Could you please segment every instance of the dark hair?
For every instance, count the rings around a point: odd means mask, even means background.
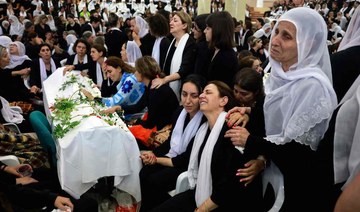
[[[29,32],[27,36],[29,40],[30,40],[37,37],[39,35],[35,32]]]
[[[194,18],[194,24],[195,22],[198,28],[199,28],[202,33],[201,38],[198,39],[201,40],[205,39],[205,36],[204,31],[206,27],[206,21],[207,17],[211,14],[206,13],[208,14],[203,14],[196,16],[195,20]]]
[[[263,18],[257,18],[257,22],[258,20],[262,27],[265,23],[265,22]]]
[[[241,70],[243,68],[252,68],[252,66],[255,60],[259,60],[260,62],[260,59],[252,55],[248,55],[250,56],[247,56],[243,58],[239,61],[239,70]]]
[[[102,20],[98,17],[92,16],[90,16],[90,23],[97,23],[101,21]]]
[[[30,21],[27,21],[27,23],[26,21],[24,25],[25,29],[26,30],[27,30],[31,27],[35,25]]]
[[[67,18],[71,18],[74,19],[74,17],[75,19],[74,14],[71,13],[67,15]]]
[[[130,73],[134,73],[135,71],[135,69],[131,66],[124,62],[123,60],[116,56],[110,56],[105,62],[106,65],[111,66],[115,68],[116,68],[120,67],[121,71],[122,74],[124,71]]]
[[[85,39],[81,38],[80,38],[76,40],[74,44],[72,49],[74,53],[75,51],[76,53],[76,48],[79,43],[81,43],[85,44],[86,48],[86,53],[89,53],[91,49],[90,46],[90,45]]]
[[[212,38],[210,42],[209,43],[209,48],[229,49],[234,47],[234,24],[231,15],[226,11],[223,11],[219,12],[213,13],[208,16],[206,20],[206,25],[211,28],[212,28]]]
[[[192,75],[188,75],[182,82],[182,88],[185,83],[191,83],[195,85],[198,91],[199,95],[203,92],[204,87],[206,86],[207,82],[206,78],[203,77],[203,76],[195,74],[190,74]]]
[[[160,66],[159,65],[156,61],[155,59],[150,56],[143,56],[145,57],[138,58],[135,62],[135,67],[136,71],[140,73],[142,76],[151,80],[155,79],[161,72]]]
[[[221,81],[215,80],[216,81],[211,81],[206,85],[213,84],[217,87],[217,88],[219,92],[219,96],[222,97],[228,96],[228,102],[224,107],[224,111],[228,111],[234,107],[236,106],[236,101],[234,97],[232,89],[226,84],[225,83]]]
[[[38,47],[38,53],[42,52],[41,51],[41,48],[45,46],[47,46],[50,50],[51,51],[52,50],[51,46],[47,43],[41,43]]]
[[[170,12],[163,9],[159,9],[156,14],[158,14],[163,15],[166,19],[168,23],[170,23],[169,16],[170,16]]]
[[[253,92],[255,95],[256,100],[257,98],[265,96],[264,91],[263,80],[261,74],[260,74],[255,70],[251,68],[246,67],[237,72],[234,79],[234,85],[238,85],[241,88],[247,91]]]
[[[245,23],[245,28],[250,31],[252,32],[253,31],[252,26],[252,22],[248,20],[246,20]]]
[[[167,36],[169,33],[169,23],[165,17],[163,15],[159,14],[154,14],[156,15],[151,16],[148,18],[148,22],[151,34],[155,36]]]
[[[114,13],[110,13],[108,19],[108,25],[111,27],[116,27],[118,23],[119,19],[119,17]]]
[[[238,59],[240,63],[240,60],[246,57],[246,56],[250,56],[254,54],[250,53],[252,52],[248,50],[241,50],[238,54]]]
[[[106,49],[103,45],[101,45],[96,43],[92,45],[91,48],[93,48],[97,50],[99,52],[103,52],[103,53],[102,57],[106,57],[106,52],[107,54]]]

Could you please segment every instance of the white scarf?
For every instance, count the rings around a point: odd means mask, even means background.
[[[73,65],[79,64],[78,58],[78,54],[76,54],[74,58]],[[83,60],[83,64],[84,64],[88,63],[88,58],[86,53]],[[88,72],[88,69],[86,69],[84,70],[81,71]]]
[[[189,34],[187,33],[185,33],[181,38],[176,49],[172,58],[170,69],[170,74],[172,74],[178,72],[180,68],[182,62],[182,58],[183,54],[187,41],[189,38]],[[180,92],[179,94],[180,88],[180,80],[176,80],[169,83],[169,85],[172,89],[176,95],[179,100],[180,98]],[[166,61],[170,50],[176,39],[174,38],[169,47],[167,53],[165,61]]]
[[[158,62],[156,63],[160,64],[160,46],[161,42],[164,37],[163,35],[162,37],[160,37],[156,38],[154,45],[153,44],[152,57]]]
[[[344,50],[351,47],[360,45],[360,7],[358,7],[355,12],[350,21],[348,27],[342,40],[340,44],[339,43],[338,51]]]
[[[180,154],[186,151],[186,149],[190,141],[195,135],[200,125],[202,118],[203,115],[201,111],[198,111],[195,115],[190,121],[184,131],[184,125],[187,114],[186,110],[184,109],[183,109],[178,118],[176,124],[174,128],[171,136],[170,145],[171,147],[169,151],[166,155],[167,156],[171,158],[175,157]]]
[[[92,25],[93,24],[89,23],[87,24],[91,27],[92,31],[92,35],[96,36],[96,34],[95,30]]]
[[[342,188],[343,189],[348,185],[360,170],[360,160],[359,156],[360,152],[360,89],[360,77],[358,77],[353,84],[339,104],[341,106],[336,117],[335,131],[334,136],[334,182],[339,183],[346,182]]]
[[[216,123],[211,131],[203,150],[201,156],[200,164],[199,165],[198,157],[199,151],[208,130],[209,126],[208,122],[205,122],[199,129],[196,135],[191,153],[190,158],[188,169],[188,174],[189,184],[191,188],[196,188],[195,197],[196,205],[199,206],[211,195],[212,191],[212,186],[211,163],[213,153],[213,149],[217,141],[222,128],[225,121],[226,112],[222,112],[217,119]]]
[[[11,109],[7,100],[0,96],[1,104],[2,102],[2,107],[1,111],[2,115],[6,122],[12,123],[19,124],[24,120],[22,115],[17,111]]]
[[[101,66],[97,61],[96,66],[96,78],[97,80],[96,84],[101,88],[103,80],[103,75],[101,67]]]
[[[44,62],[42,58],[39,58],[40,70],[41,83],[46,80],[48,76],[47,77],[46,67]],[[54,61],[51,57],[50,59],[51,67],[51,71],[52,73],[56,71],[56,69],[57,69]]]
[[[26,60],[31,60],[25,53],[26,50],[24,44],[18,41],[14,41],[16,42],[12,42],[11,44],[15,44],[17,46],[19,55],[16,55],[10,54],[10,64],[4,68],[8,69],[12,69],[19,65],[24,64],[22,63]]]

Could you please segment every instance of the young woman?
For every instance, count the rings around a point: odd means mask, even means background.
[[[236,176],[237,169],[245,164],[249,159],[233,146],[230,139],[224,138],[224,134],[228,128],[225,119],[227,111],[234,106],[234,101],[231,89],[224,83],[220,81],[210,81],[199,98],[200,110],[203,113],[207,120],[198,130],[195,136],[194,143],[192,147],[188,169],[188,178],[191,189],[175,196],[152,211],[211,211],[215,209],[218,211],[237,211],[240,207],[242,211],[259,211],[260,204],[252,204],[249,202],[260,202],[262,197],[261,192],[261,185],[259,180],[253,182],[247,186],[243,183],[239,182],[240,177]]]
[[[168,191],[175,189],[177,177],[183,172],[186,171],[190,155],[185,153],[187,149],[192,147],[193,139],[199,127],[204,121],[202,113],[199,110],[200,106],[199,101],[199,96],[205,86],[206,80],[198,75],[189,75],[183,82],[181,94],[181,101],[182,105],[175,113],[176,119],[173,124],[174,127],[172,132],[170,138],[157,148],[152,151],[142,152],[141,157],[145,165],[140,172],[140,179],[142,195],[142,200],[141,211],[147,211],[160,204],[170,198]]]
[[[239,70],[243,69],[244,68],[250,68],[254,69],[261,75],[263,75],[263,70],[261,66],[261,60],[258,58],[254,56],[250,55],[243,58],[239,61]]]

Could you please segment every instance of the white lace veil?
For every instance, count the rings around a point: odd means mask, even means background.
[[[329,54],[326,43],[327,35],[327,28],[323,18],[318,13],[311,9],[304,7],[292,9],[281,16],[274,28],[277,29],[279,23],[283,21],[288,21],[295,25],[296,29],[296,33],[298,57],[298,62],[289,67],[289,71],[284,72],[280,63],[274,60],[270,55],[269,57],[272,69],[270,76],[265,84],[265,89],[267,94],[264,105],[265,123],[266,131],[267,135],[266,139],[274,143],[279,144],[287,143],[293,140],[300,143],[308,145],[314,150],[316,150],[319,142],[325,133],[333,111],[336,107],[337,103],[337,99],[331,83],[331,70]],[[272,38],[276,36],[273,29]],[[270,42],[270,51],[271,49],[271,40]]]
[[[339,51],[349,48],[349,47],[358,46],[360,45],[360,7],[358,7],[354,13],[350,21],[344,37],[343,38],[338,48],[338,52]]]
[[[135,42],[136,41],[128,41],[126,45],[127,62],[131,64],[134,64],[137,59],[143,56],[142,55],[140,48],[138,46]]]
[[[135,20],[137,27],[138,25],[139,31],[139,37],[142,38],[147,34],[148,34],[149,30],[149,26],[147,22],[143,18],[139,16],[135,16]]]

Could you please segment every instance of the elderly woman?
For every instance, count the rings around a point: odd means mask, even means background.
[[[24,44],[18,41],[10,43],[9,54],[10,52],[10,64],[4,68],[4,72],[12,76],[2,86],[7,86],[8,90],[7,94],[3,97],[10,101],[29,101],[30,95],[28,88],[26,87],[28,84],[28,79],[30,72],[32,64],[31,60],[25,53],[25,48]]]
[[[134,40],[137,44],[141,50],[143,56],[152,54],[152,48],[154,44],[155,40],[155,36],[154,38],[149,32],[149,26],[146,20],[139,16],[136,16],[130,20],[130,28],[133,32],[132,35]]]
[[[178,11],[180,12],[175,12],[170,22],[170,32],[174,37],[168,49],[163,67],[161,67],[167,76],[163,78],[156,78],[152,83],[152,88],[157,88],[164,84],[168,83],[175,93],[180,100],[180,79],[184,79],[188,75],[193,72],[195,57],[194,51],[195,45],[195,40],[191,37],[189,35],[192,25],[191,17],[186,13],[182,11]]]
[[[219,81],[210,81],[199,98],[200,106],[200,110],[208,120],[201,125],[195,136],[194,143],[191,151],[188,169],[188,176],[191,189],[175,196],[152,211],[211,211],[216,209],[218,211],[237,211],[240,206],[242,211],[260,211],[261,204],[250,204],[250,202],[260,202],[261,198],[260,181],[253,182],[245,187],[245,183],[239,182],[240,177],[236,176],[236,172],[239,167],[243,167],[249,158],[231,144],[230,139],[223,137],[228,128],[225,120],[227,111],[234,106],[234,100],[231,89],[225,84]],[[241,200],[241,206],[238,205]]]
[[[321,191],[318,185],[322,183],[317,165],[316,151],[320,141],[328,127],[329,120],[337,104],[336,96],[331,83],[331,71],[329,55],[326,43],[327,32],[326,25],[322,17],[316,12],[308,8],[294,8],[283,15],[278,21],[271,35],[270,48],[270,62],[272,69],[271,74],[265,85],[266,94],[264,105],[266,135],[265,139],[257,137],[249,133],[245,128],[239,127],[237,132],[225,135],[231,138],[234,144],[242,146],[248,151],[253,151],[259,154],[264,154],[273,161],[272,165],[277,165],[284,178],[285,199],[280,211],[312,211],[316,208],[321,210],[321,202],[319,198]],[[306,201],[303,200],[306,195]]]

